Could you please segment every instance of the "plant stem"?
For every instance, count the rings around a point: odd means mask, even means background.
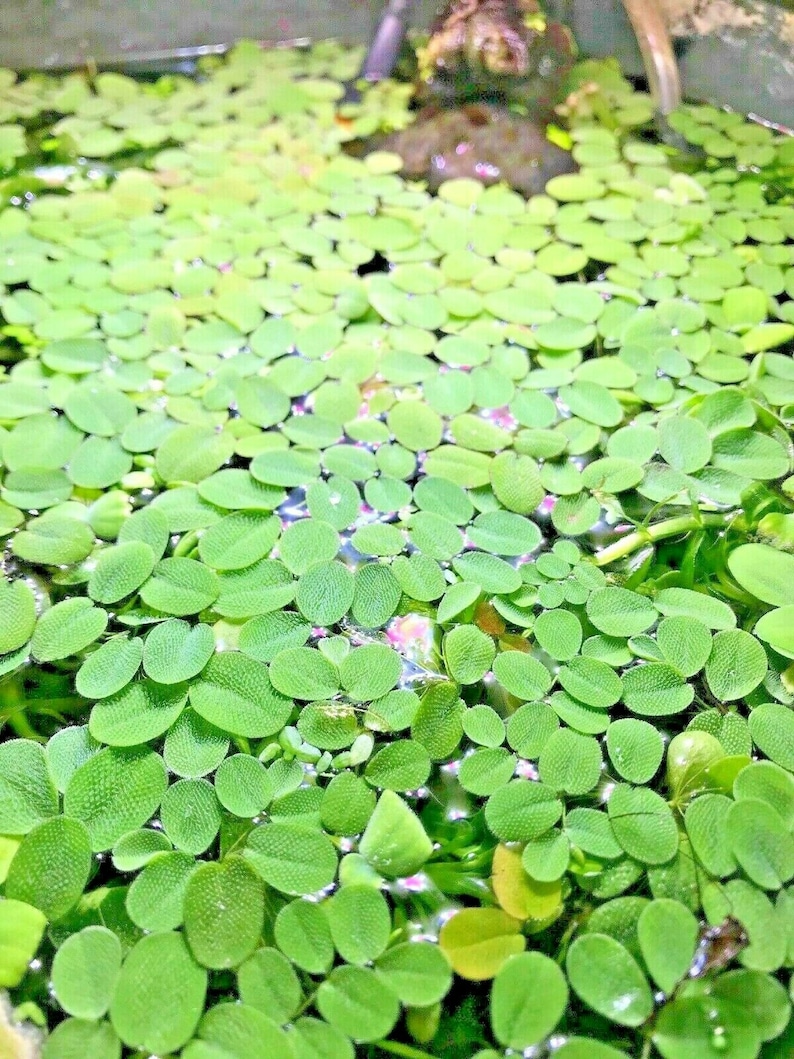
[[[26,712],[26,704],[23,689],[17,679],[13,678],[3,683],[2,690],[5,708],[0,713],[0,730],[5,722],[18,737],[29,739],[43,743],[47,740],[37,732],[30,722]]]
[[[642,528],[626,536],[598,552],[594,557],[595,565],[602,567],[631,554],[648,543],[653,543],[663,539],[683,533],[712,526],[725,526],[729,516],[718,514],[707,514],[698,516],[689,514],[668,519],[646,528]]]
[[[375,1047],[380,1050],[391,1054],[403,1057],[403,1059],[436,1059],[425,1051],[397,1042],[386,1040],[375,1042]]]
[[[305,997],[305,998],[298,1009],[293,1018],[297,1018],[313,1004],[317,995],[317,990],[315,990]]]
[[[199,535],[195,530],[186,533],[181,539],[174,549],[173,555],[176,557],[185,557],[198,545]]]

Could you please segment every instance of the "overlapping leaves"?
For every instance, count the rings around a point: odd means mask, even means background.
[[[26,123],[53,111],[52,148],[118,164],[113,179],[94,184],[78,175],[66,191],[0,212],[0,306],[5,374],[0,383],[0,528],[9,540],[0,595],[0,715],[16,735],[0,746],[0,985],[37,997],[37,951],[62,1019],[44,1044],[46,1059],[180,1051],[186,1059],[262,1055],[351,1057],[381,1040],[391,1051],[543,1048],[552,1034],[559,1059],[619,1056],[642,1036],[665,1059],[752,1057],[787,1030],[791,1005],[781,976],[791,966],[794,860],[791,410],[794,325],[790,205],[744,165],[783,172],[791,145],[764,129],[707,108],[685,108],[675,119],[686,136],[741,168],[710,162],[687,176],[665,150],[630,132],[649,118],[648,103],[607,67],[593,72],[621,127],[602,127],[584,92],[571,121],[578,173],[558,178],[528,203],[507,189],[449,180],[435,198],[399,177],[400,158],[378,150],[359,160],[340,153],[344,139],[408,121],[406,87],[385,82],[357,104],[339,103],[357,56],[333,44],[267,55],[243,44],[197,82],[175,77],[146,86],[116,74],[0,82],[0,137],[9,164],[26,150]],[[455,973],[458,984],[492,980],[489,1022],[443,1006]]]

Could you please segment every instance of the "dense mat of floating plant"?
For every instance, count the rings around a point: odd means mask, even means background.
[[[65,188],[0,212],[0,295],[5,373],[0,382],[0,526],[7,542],[0,591],[0,977],[18,1017],[48,1026],[45,1059],[179,1053],[186,1059],[350,1059],[355,1054],[489,1059],[540,1045],[560,1059],[748,1059],[789,1055],[789,969],[794,966],[794,486],[789,428],[794,407],[794,213],[790,205],[792,144],[731,114],[689,107],[673,120],[712,160],[682,160],[648,138],[649,105],[608,68],[587,67],[571,132],[580,173],[558,178],[529,203],[507,189],[453,180],[435,197],[398,177],[399,158],[380,152],[358,161],[340,153],[344,139],[406,121],[406,86],[373,88],[358,106],[337,104],[359,57],[334,46],[264,54],[244,44],[198,82],[169,78],[148,86],[114,75],[0,82],[0,159],[16,189],[43,157],[80,159]]]

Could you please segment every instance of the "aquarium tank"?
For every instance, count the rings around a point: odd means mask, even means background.
[[[19,3],[0,68],[0,1058],[34,1059],[792,1059],[794,933],[794,149],[783,90],[744,110],[693,86],[675,30],[654,5],[622,4],[603,33],[630,33],[626,62],[592,54],[585,30],[594,5],[454,0],[441,11],[399,8],[390,61],[369,80],[358,77],[381,10],[359,5],[298,5],[279,33],[173,39],[159,4],[141,6],[141,32],[160,9],[164,45],[125,63],[113,48],[69,58],[54,23],[74,28],[77,8]],[[783,48],[787,13],[761,4],[768,20],[752,31]],[[111,32],[83,17],[86,40]]]

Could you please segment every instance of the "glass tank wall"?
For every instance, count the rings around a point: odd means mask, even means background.
[[[100,66],[157,67],[183,49],[187,61],[197,48],[213,49],[243,37],[272,41],[334,37],[356,44],[370,40],[383,5],[377,0],[234,0],[233,4],[205,0],[61,0],[5,0],[0,6],[0,67],[61,69],[79,65],[92,58]],[[794,16],[782,5],[753,0],[662,0],[672,23],[685,93],[690,98],[724,104],[791,127],[794,123]],[[554,17],[573,27],[583,53],[594,56],[616,55],[627,74],[641,74],[643,64],[620,0],[548,0],[544,5]],[[434,0],[418,0],[414,25],[427,26],[435,8]]]

